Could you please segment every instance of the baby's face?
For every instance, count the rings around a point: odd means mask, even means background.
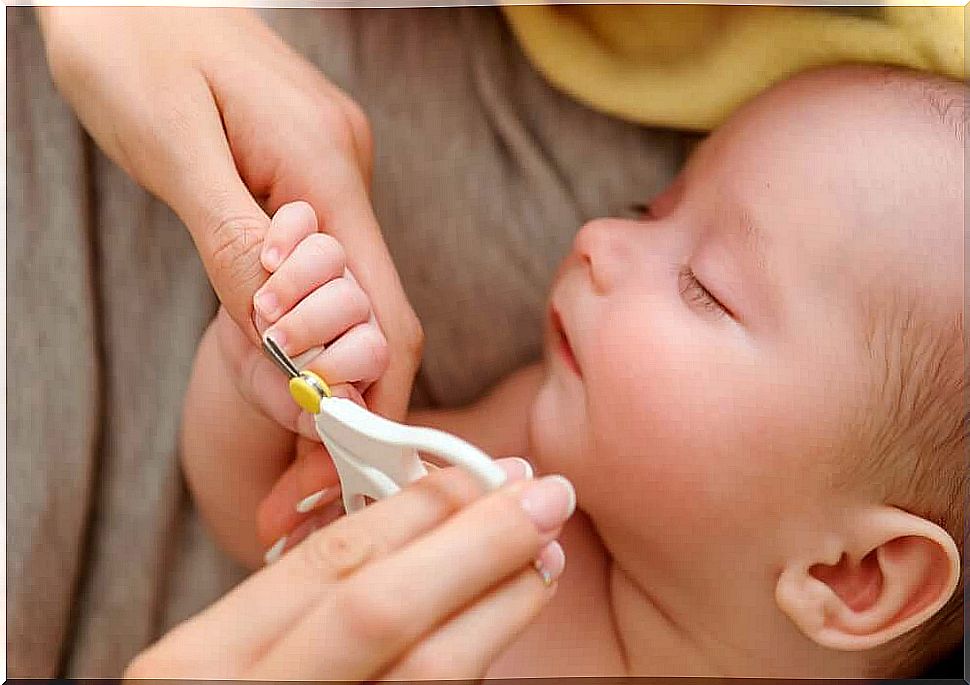
[[[962,211],[959,197],[939,198],[940,158],[920,153],[920,133],[861,101],[843,105],[795,93],[755,103],[704,143],[675,183],[653,203],[650,215],[642,220],[606,219],[591,221],[580,230],[552,290],[547,342],[548,374],[533,409],[533,434],[537,462],[542,470],[561,472],[576,484],[580,501],[615,556],[629,569],[648,558],[653,582],[673,585],[709,572],[711,582],[731,569],[771,566],[796,544],[794,530],[837,515],[839,503],[855,494],[830,487],[859,419],[870,409],[877,352],[867,345],[875,316],[889,308],[896,283],[911,283],[914,301],[937,296],[942,283],[962,278],[962,251],[938,231],[913,236],[929,215],[954,216]],[[884,145],[902,130],[910,132],[912,145]],[[717,601],[749,601],[741,595]]]

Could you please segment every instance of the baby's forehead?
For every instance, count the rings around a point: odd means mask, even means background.
[[[889,81],[882,70],[835,69],[808,75],[777,88],[747,106],[710,139],[700,166],[709,168],[719,192],[731,195],[760,223],[768,242],[791,253],[791,259],[810,262],[830,275],[840,267],[850,269],[859,277],[876,279],[872,287],[885,287],[888,278],[938,287],[963,274],[964,169],[962,137],[965,108],[962,98],[959,107],[944,107],[942,91],[954,98],[966,92],[961,84],[944,83],[931,91],[909,74],[905,89]]]

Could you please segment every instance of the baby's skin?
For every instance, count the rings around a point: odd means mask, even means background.
[[[963,311],[963,153],[946,124],[873,70],[842,67],[799,76],[749,103],[699,147],[675,182],[637,219],[597,219],[582,226],[551,290],[544,360],[515,374],[474,405],[450,411],[413,413],[408,420],[454,432],[497,457],[523,455],[538,473],[563,473],[576,487],[579,510],[559,537],[568,562],[551,605],[494,664],[488,676],[671,675],[790,677],[867,677],[877,674],[898,637],[923,624],[947,602],[959,582],[960,557],[952,536],[934,521],[887,501],[877,487],[835,485],[847,459],[864,458],[847,447],[861,417],[881,409],[874,396],[875,359],[866,341],[901,300],[917,303],[921,320],[942,329]],[[247,496],[232,513],[209,507],[207,518],[250,521],[259,536],[224,530],[224,545],[251,563],[283,537],[286,550],[334,516],[337,479],[322,447],[269,429],[258,449],[274,455],[272,465],[245,475]],[[300,326],[289,329],[285,314],[314,285],[312,260],[291,269],[289,256],[277,270],[300,282],[272,313],[256,302],[268,325],[284,331],[295,355],[344,327],[373,326],[373,319],[347,278],[352,317],[332,301],[318,312],[330,328],[309,331],[310,304]],[[243,373],[245,354],[227,316],[217,319],[211,343],[244,395],[269,384]],[[378,377],[383,358],[370,352],[353,361],[349,344],[337,381],[359,400],[360,385]],[[308,210],[292,235],[312,234]],[[196,494],[205,508],[207,484],[197,480]],[[330,363],[322,359],[315,368],[327,379]],[[307,418],[286,419],[307,433]]]

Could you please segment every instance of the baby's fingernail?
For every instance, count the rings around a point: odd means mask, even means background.
[[[272,324],[264,318],[257,309],[254,313],[254,323],[258,332],[262,335],[265,330]]]
[[[278,329],[272,328],[265,333],[265,336],[271,339],[281,350],[286,351],[286,337],[284,333]]]
[[[306,497],[295,506],[298,513],[307,513],[324,503],[333,501],[339,492],[339,488],[335,487],[329,487],[320,490]]]
[[[301,413],[297,420],[297,431],[303,436],[316,442],[320,442],[320,438],[316,430],[316,426],[314,416],[309,414],[306,412],[301,412]]]
[[[275,562],[281,557],[287,542],[287,536],[283,536],[274,543],[264,555],[264,561],[267,566]]]
[[[279,267],[280,261],[280,253],[278,249],[274,247],[268,247],[262,254],[262,264],[268,271],[273,272]]]
[[[343,384],[329,386],[333,397],[336,397],[346,399],[351,399],[353,397],[348,385]]]
[[[496,464],[504,470],[509,481],[528,480],[534,478],[534,472],[529,462],[522,458],[518,457],[509,457],[496,460]]]
[[[274,319],[279,305],[279,301],[277,297],[273,292],[261,291],[255,295],[254,303],[257,310],[264,316],[270,319]]]
[[[325,349],[325,347],[321,345],[312,348],[292,358],[293,363],[297,366],[298,369],[306,369]]]
[[[565,554],[560,544],[556,541],[552,541],[542,549],[538,557],[534,562],[533,565],[547,587],[557,580],[563,573],[565,566]]]
[[[555,530],[565,522],[574,512],[576,504],[576,496],[572,484],[564,477],[557,475],[551,475],[529,483],[520,496],[520,505],[541,533]]]

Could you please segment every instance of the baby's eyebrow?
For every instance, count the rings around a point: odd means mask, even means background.
[[[769,250],[771,238],[752,207],[739,205],[733,213],[733,219],[727,223],[726,233],[730,241],[734,243],[733,251],[737,252],[736,268],[740,269],[740,290],[744,304],[740,308],[752,314],[756,312],[760,313],[759,318],[770,319],[776,315],[781,304],[778,291],[778,275],[771,267]]]
[[[764,272],[768,272],[766,253],[767,241],[763,230],[755,220],[750,210],[742,207],[739,212],[737,228],[742,244],[752,257],[757,268]]]

